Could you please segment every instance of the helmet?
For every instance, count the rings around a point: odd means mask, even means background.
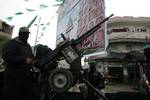
[[[19,32],[20,33],[30,33],[29,28],[27,27],[20,27]]]

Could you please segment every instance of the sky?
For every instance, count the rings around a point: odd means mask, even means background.
[[[149,14],[150,6],[150,0],[105,0],[106,11],[106,15],[110,15],[112,13],[116,16],[127,16],[142,17],[150,17],[150,12]]]
[[[14,27],[12,38],[16,37],[18,35],[18,31],[21,26],[26,26],[32,21],[35,16],[37,16],[36,20],[35,21],[30,28],[30,32],[31,32],[28,42],[33,46],[35,45],[36,35],[38,35],[37,41],[40,41],[36,43],[36,44],[40,43],[46,45],[47,45],[53,49],[55,48],[56,36],[56,27],[57,17],[56,12],[58,7],[52,5],[54,5],[58,3],[53,1],[56,1],[54,0],[0,0],[0,19],[7,22],[7,23],[11,25],[15,25],[15,29]],[[49,7],[42,8],[42,7],[40,8],[41,3]],[[10,21],[9,22],[6,18],[8,17],[12,17],[14,18]],[[23,12],[23,14],[17,15],[14,14],[18,12]],[[36,11],[32,11],[30,12],[25,9],[33,9]],[[45,28],[45,29],[42,28],[46,27]],[[40,19],[40,24],[39,22]],[[38,28],[39,25],[39,30]]]
[[[15,28],[13,32],[13,37],[17,36],[18,32],[20,26],[26,26],[37,14],[37,20],[33,23],[39,25],[37,26],[35,25],[33,25],[30,27],[31,35],[29,39],[29,43],[33,46],[35,45],[35,40],[37,32],[38,34],[38,39],[39,43],[46,45],[47,45],[53,49],[55,48],[56,40],[56,29],[57,15],[56,13],[57,7],[52,5],[58,4],[54,1],[56,0],[0,0],[0,19],[7,22],[7,23],[11,25],[15,25]],[[113,13],[115,17],[116,16],[125,16],[144,17],[150,17],[150,13],[149,12],[150,8],[149,3],[150,5],[150,0],[105,0],[106,14],[106,16],[108,16]],[[43,4],[49,6],[47,7],[42,9],[38,6],[41,4]],[[9,21],[5,18],[10,16],[14,17],[12,21]],[[26,10],[27,9],[25,8],[37,10],[36,11],[30,12]],[[14,14],[18,12],[22,12],[25,14],[17,15]],[[47,27],[46,28],[43,32],[43,27]],[[49,23],[50,21],[50,24],[46,26],[45,24]],[[39,24],[39,20],[41,18],[40,22]],[[38,31],[38,27],[39,26],[39,29]]]

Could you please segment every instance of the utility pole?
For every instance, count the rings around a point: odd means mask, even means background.
[[[38,24],[35,24],[36,27],[37,25],[37,30],[35,39],[34,50],[34,55],[36,55],[36,48],[37,42],[39,31],[40,26],[44,25],[45,24],[41,24],[41,18],[40,16]]]

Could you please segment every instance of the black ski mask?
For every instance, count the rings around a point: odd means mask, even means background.
[[[29,33],[27,32],[20,32],[19,34],[19,38],[23,43],[27,43],[28,37],[29,39]]]
[[[21,27],[19,30],[19,38],[23,43],[27,43],[28,37],[29,39],[29,33],[30,35],[29,29],[26,27]]]

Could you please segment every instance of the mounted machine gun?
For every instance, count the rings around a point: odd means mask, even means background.
[[[107,99],[91,84],[88,80],[84,78],[83,74],[81,72],[82,68],[81,67],[81,53],[77,48],[76,46],[83,41],[88,37],[98,30],[105,21],[109,20],[109,18],[113,16],[113,14],[108,17],[107,17],[94,27],[81,36],[75,40],[70,40],[72,41],[67,40],[63,34],[61,34],[61,38],[62,37],[64,41],[59,44],[53,51],[51,51],[49,55],[47,53],[44,57],[43,54],[41,60],[40,58],[40,62],[41,74],[42,72],[41,76],[47,73],[46,77],[51,90],[56,93],[61,93],[65,92],[71,87],[78,81],[86,83],[89,87],[90,87],[99,95],[105,100]],[[61,60],[59,59],[65,59],[68,63],[70,65],[70,69],[67,69],[57,68],[57,61]],[[37,48],[37,52],[38,54],[38,50]],[[41,54],[40,52],[39,54]],[[38,57],[37,58],[38,60]]]

